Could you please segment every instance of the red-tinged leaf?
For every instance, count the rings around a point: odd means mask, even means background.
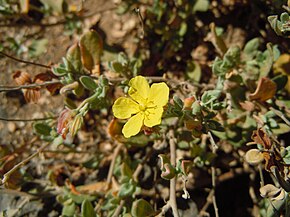
[[[94,67],[99,65],[100,63],[100,58],[102,53],[103,47],[103,43],[101,38],[97,32],[92,30],[83,35],[80,39],[79,44],[80,49],[81,53],[81,59],[84,66],[84,67],[90,71],[91,71],[95,68]]]
[[[275,95],[277,88],[277,86],[275,82],[266,77],[262,77],[258,82],[257,88],[256,88],[255,92],[249,95],[250,100],[257,100],[263,102],[269,99],[273,98],[274,94]]]

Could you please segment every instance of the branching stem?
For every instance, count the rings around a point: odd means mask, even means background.
[[[1,51],[0,50],[0,55],[6,56],[7,57],[15,61],[19,62],[33,65],[48,69],[51,69],[51,67],[47,65],[42,64],[28,61],[17,58],[7,54]]]
[[[17,170],[20,168],[32,159],[41,153],[44,149],[50,145],[50,143],[47,143],[45,144],[41,147],[34,153],[27,158],[22,161],[14,166],[14,167],[4,174],[2,180],[0,180],[0,185],[2,185],[6,183],[11,175],[12,174]]]
[[[215,212],[215,216],[218,217],[219,217],[218,208],[215,195],[216,181],[216,171],[214,166],[211,166],[212,183],[212,192],[213,190],[212,196],[212,200]],[[214,140],[210,131],[208,131],[208,135],[210,140],[210,142],[212,146],[212,150],[213,154],[216,154],[216,152],[218,148],[218,147]]]

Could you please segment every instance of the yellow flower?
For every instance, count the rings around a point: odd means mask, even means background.
[[[113,112],[115,117],[121,119],[129,119],[127,123],[124,126],[122,130],[123,135],[127,138],[135,135],[139,133],[143,125],[148,127],[152,127],[160,124],[163,111],[163,107],[167,104],[169,95],[169,88],[164,82],[152,84],[150,87],[146,79],[142,76],[137,76],[131,79],[129,83],[130,87],[128,93],[130,98],[125,97],[121,97],[116,100],[113,106]]]

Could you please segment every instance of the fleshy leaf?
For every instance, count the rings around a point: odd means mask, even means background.
[[[154,214],[154,210],[150,204],[145,200],[144,199],[141,199],[134,201],[132,207],[131,213],[133,217],[137,217],[144,216],[142,217],[152,216]]]
[[[96,83],[91,77],[87,76],[81,76],[80,79],[79,79],[82,84],[86,89],[91,90],[96,90],[98,86]]]
[[[81,59],[84,66],[87,70],[91,71],[95,66],[100,64],[100,58],[102,53],[103,47],[103,43],[101,38],[97,32],[92,30],[83,35],[80,39],[79,44],[81,52]]]

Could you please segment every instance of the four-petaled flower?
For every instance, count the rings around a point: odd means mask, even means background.
[[[150,87],[145,77],[141,76],[136,76],[130,80],[129,85],[130,87],[128,93],[130,98],[125,97],[121,97],[116,100],[112,108],[115,117],[119,119],[129,119],[127,123],[123,126],[122,132],[125,137],[128,138],[135,135],[139,133],[143,125],[147,127],[152,127],[160,124],[162,115],[164,110],[163,107],[168,103],[169,93],[169,88],[164,82],[152,84]]]

